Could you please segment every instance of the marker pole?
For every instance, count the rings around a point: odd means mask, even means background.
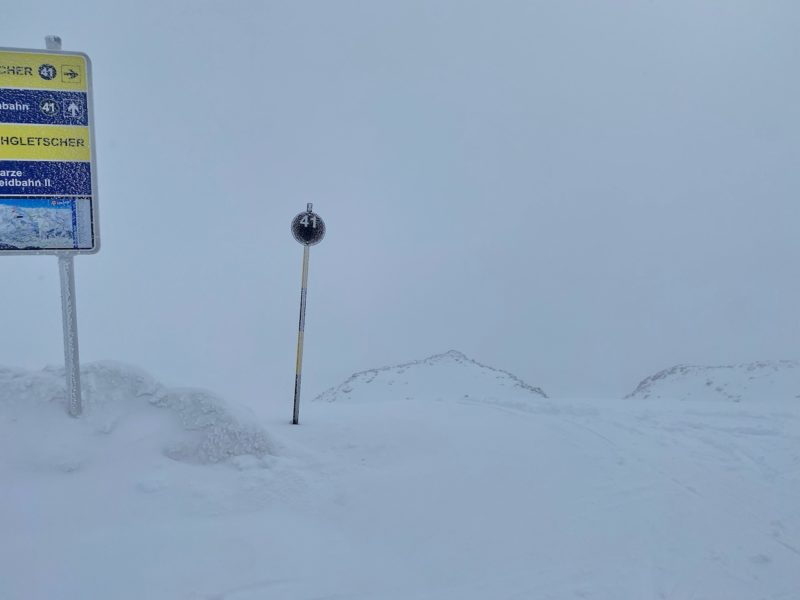
[[[293,415],[292,423],[296,425],[299,421],[299,410],[302,368],[307,290],[310,246],[319,243],[325,235],[325,224],[321,217],[313,212],[313,204],[308,203],[306,211],[296,215],[292,222],[291,227],[292,234],[295,240],[304,246],[299,325],[298,332],[296,370]]]
[[[60,277],[65,366],[68,400],[68,412],[71,417],[79,417],[82,412],[82,402],[76,304],[74,269],[74,259],[72,254],[61,254],[58,256]],[[61,37],[51,35],[45,37],[46,49],[51,50],[62,50]]]
[[[296,425],[299,423],[299,410],[302,368],[305,320],[307,292],[308,273],[308,269],[310,249],[308,245],[304,245],[301,292],[299,325],[298,330],[296,373],[294,396],[293,418],[292,423]]]

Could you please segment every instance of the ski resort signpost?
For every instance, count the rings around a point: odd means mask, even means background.
[[[313,212],[313,205],[309,203],[306,211],[298,214],[292,221],[291,228],[294,239],[304,245],[300,307],[300,313],[298,331],[296,370],[294,396],[293,415],[292,424],[299,424],[299,410],[304,340],[305,320],[310,246],[319,243],[325,236],[325,225],[320,216]]]
[[[99,251],[97,216],[97,179],[95,161],[91,83],[91,64],[86,54],[61,51],[61,39],[55,36],[47,36],[46,51],[0,48],[0,255],[51,254],[58,256],[60,273],[65,356],[69,413],[75,417],[82,412],[73,258],[77,254],[90,254]]]

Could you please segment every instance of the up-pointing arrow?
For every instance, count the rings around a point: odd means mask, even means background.
[[[81,112],[79,105],[75,102],[73,101],[67,106],[67,110],[70,116],[74,118],[79,116]]]

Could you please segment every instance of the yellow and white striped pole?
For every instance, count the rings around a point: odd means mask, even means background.
[[[297,347],[296,368],[293,415],[292,424],[299,424],[299,410],[302,369],[302,367],[306,305],[308,276],[308,270],[310,249],[308,245],[304,245],[300,308]]]

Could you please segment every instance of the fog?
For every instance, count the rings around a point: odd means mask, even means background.
[[[45,34],[61,35],[65,50],[85,51],[92,60],[99,185],[101,251],[75,259],[82,362],[109,359],[138,364],[171,385],[203,386],[241,403],[285,403],[288,419],[293,385],[302,247],[290,237],[289,221],[310,202],[326,221],[327,237],[311,250],[303,397],[313,396],[357,371],[453,349],[514,373],[553,396],[620,397],[651,372],[678,363],[718,364],[798,357],[800,282],[797,275],[800,118],[798,3],[786,1],[531,1],[275,2],[141,1],[129,3],[46,1],[6,4],[0,19],[0,46],[43,49]],[[63,362],[57,258],[3,256],[0,364],[34,368]]]

